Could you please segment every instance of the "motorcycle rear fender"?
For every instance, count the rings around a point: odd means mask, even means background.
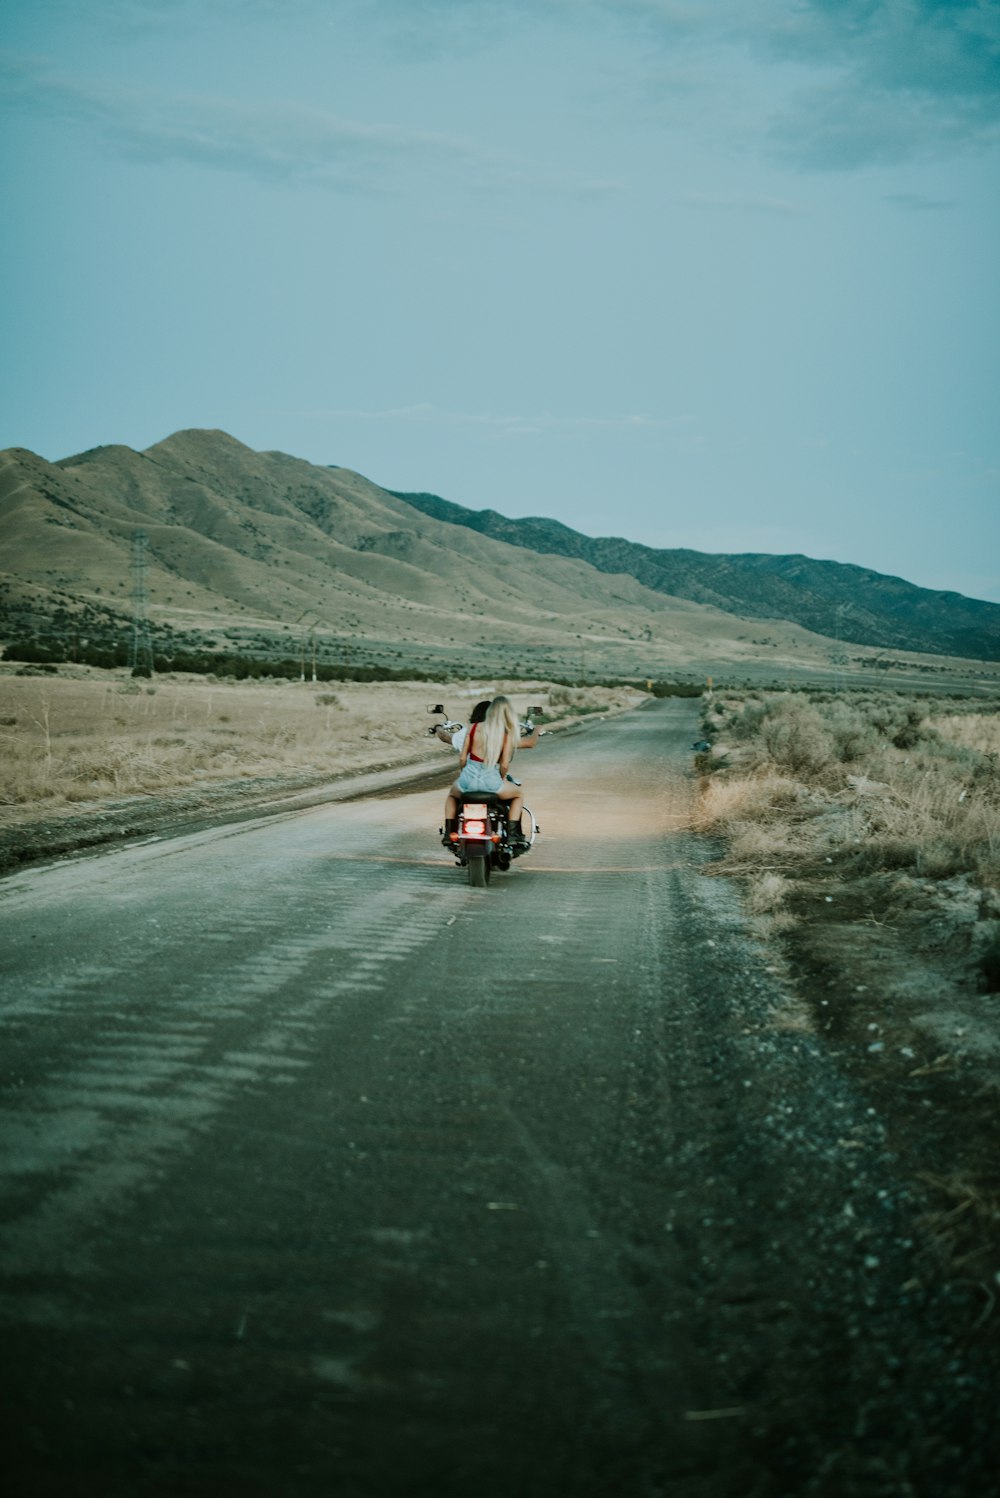
[[[470,838],[466,832],[466,822],[484,824],[488,829],[495,825],[492,820],[493,816],[503,814],[499,811],[498,798],[490,794],[469,794],[462,799],[459,809],[457,830],[452,839],[461,841],[467,849],[475,847],[478,840],[482,841],[484,847],[489,848],[492,844],[500,842],[502,836],[500,832],[491,830],[487,839],[482,839],[478,826],[475,838]]]

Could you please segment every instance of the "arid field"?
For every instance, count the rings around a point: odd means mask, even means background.
[[[121,672],[77,670],[74,675],[17,675],[0,674],[0,824],[36,819],[76,804],[246,778],[316,779],[425,760],[439,748],[444,765],[448,750],[428,738],[429,707],[441,703],[452,718],[464,722],[476,700],[505,692],[522,715],[531,706],[544,708],[547,721],[558,722],[583,714],[628,708],[644,698],[636,690],[596,687],[577,690],[547,684],[484,679],[452,683],[338,683],[331,687],[304,682],[240,682],[164,676],[148,683]]]

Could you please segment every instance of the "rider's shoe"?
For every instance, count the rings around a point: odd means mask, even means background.
[[[449,849],[453,849],[452,835],[456,829],[457,823],[457,818],[449,818],[445,820],[443,829],[441,829],[441,840],[442,846]]]
[[[517,857],[531,846],[530,840],[524,836],[520,820],[516,822],[510,822],[508,826],[508,843],[513,857]]]

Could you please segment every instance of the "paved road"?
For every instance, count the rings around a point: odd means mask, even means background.
[[[693,706],[659,704],[525,754],[522,770],[544,833],[535,850],[485,892],[471,891],[436,844],[437,792],[338,805],[146,845],[19,875],[0,885],[0,939],[4,960],[0,1303],[6,1455],[17,1495],[396,1498],[578,1498],[620,1491],[636,1498],[796,1493],[895,1493],[887,1448],[918,1447],[929,1418],[934,1429],[920,1469],[948,1471],[970,1426],[961,1399],[929,1408],[920,1391],[936,1374],[934,1337],[899,1370],[907,1228],[879,1125],[805,1032],[767,957],[744,935],[733,890],[697,874],[708,850],[686,830]]]

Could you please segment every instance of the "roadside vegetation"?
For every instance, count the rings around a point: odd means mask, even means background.
[[[983,887],[1000,887],[1000,706],[873,693],[843,694],[818,692],[724,695],[709,702],[704,719],[707,747],[697,758],[703,778],[697,819],[702,829],[724,832],[729,842],[729,865],[755,878],[758,902],[765,901],[764,889],[779,893],[776,882],[762,883],[765,873],[793,877],[819,857],[850,875],[903,870],[932,880],[964,875]]]
[[[464,649],[461,661],[423,648],[411,648],[409,660],[395,642],[361,640],[356,634],[336,637],[289,626],[270,630],[246,626],[213,631],[177,630],[160,619],[149,634],[149,655],[134,649],[132,619],[112,610],[85,605],[56,607],[48,617],[11,606],[0,582],[0,636],[7,641],[0,650],[0,660],[20,666],[22,674],[57,675],[62,668],[90,667],[119,672],[130,665],[132,676],[146,680],[181,675],[240,681],[310,681],[318,683],[406,681],[459,682],[473,674],[500,675],[509,681],[526,682],[542,679],[568,687],[621,686],[622,677],[603,678],[600,671],[576,674],[566,662],[540,657],[532,661],[528,653],[497,645],[494,658]],[[695,671],[686,680],[636,679],[633,684],[657,697],[702,695],[701,676]]]
[[[837,1049],[849,1071],[876,1101],[893,1147],[909,1159],[928,1204],[920,1223],[922,1276],[945,1273],[979,1286],[984,1300],[975,1332],[1000,1325],[1000,1110],[1000,704],[869,693],[723,693],[705,704],[696,827],[719,838],[719,859],[705,871],[743,879],[748,911],[792,976],[800,1006],[775,1023],[820,1033]]]

